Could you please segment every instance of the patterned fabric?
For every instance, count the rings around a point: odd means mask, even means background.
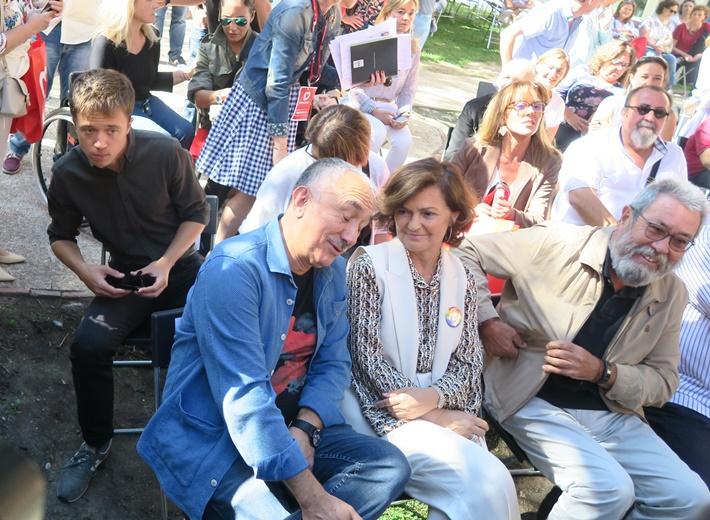
[[[614,93],[610,90],[605,89],[598,86],[588,85],[576,85],[568,91],[566,106],[572,110],[577,115],[586,120],[590,120],[601,102],[607,97]]]
[[[360,402],[363,414],[378,435],[382,436],[403,424],[384,410],[375,409],[373,405],[386,392],[416,385],[388,362],[383,355],[383,348],[379,334],[382,297],[378,291],[375,272],[370,256],[364,253],[348,268],[348,283],[349,291],[348,304],[351,326],[349,343],[353,364],[353,387]],[[465,296],[464,325],[460,342],[454,352],[444,375],[432,385],[443,398],[443,407],[478,415],[481,404],[481,375],[483,367],[483,349],[478,335],[477,322],[477,302],[475,281],[468,267],[464,264],[467,281],[467,288]],[[418,272],[408,256],[417,302],[419,340],[417,360],[417,372],[426,373],[432,370],[437,337],[439,315],[441,258],[432,279],[428,284]]]
[[[5,52],[7,40],[4,32],[17,27],[27,22],[27,15],[34,10],[31,0],[3,0],[0,8],[4,10],[4,27],[0,27],[0,54]]]
[[[204,147],[196,163],[196,169],[217,183],[235,188],[248,195],[255,196],[266,175],[273,165],[271,137],[267,134],[267,115],[246,93],[239,82],[235,82],[231,92],[210,131]],[[290,122],[288,130],[288,152],[294,151],[295,145],[297,122]],[[298,96],[299,84],[291,86],[289,101],[289,113],[293,113]]]
[[[381,11],[384,4],[384,0],[359,0],[354,7],[345,11],[349,15],[359,15],[363,21],[363,26],[360,28],[365,28],[370,25],[374,25],[376,19]],[[342,23],[343,33],[351,33],[360,30]]]

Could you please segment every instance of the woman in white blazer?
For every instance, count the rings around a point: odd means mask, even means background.
[[[350,334],[349,342],[353,363],[353,384],[344,401],[344,415],[357,431],[383,437],[401,449],[410,462],[412,476],[405,490],[412,496],[428,504],[430,519],[467,519],[474,510],[477,518],[519,519],[515,487],[508,471],[501,462],[487,451],[484,438],[488,425],[480,418],[483,351],[477,332],[476,289],[473,274],[447,248],[458,244],[473,220],[475,201],[460,172],[454,166],[429,158],[408,164],[392,175],[381,192],[379,203],[380,218],[390,222],[390,229],[396,238],[383,244],[358,248],[351,258],[348,267]]]

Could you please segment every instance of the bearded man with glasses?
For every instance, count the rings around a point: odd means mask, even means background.
[[[517,231],[466,238],[459,247],[460,256],[470,263],[477,276],[480,334],[489,359],[484,372],[486,408],[513,437],[536,467],[563,491],[550,513],[548,519],[693,519],[710,518],[710,493],[704,482],[646,424],[643,406],[662,406],[678,387],[679,329],[688,294],[682,282],[671,272],[694,242],[702,221],[710,209],[704,193],[690,182],[667,179],[653,182],[623,208],[617,225],[610,227],[577,227],[553,222]],[[491,303],[484,273],[507,280],[496,312]]]
[[[687,180],[687,166],[682,149],[676,144],[663,141],[659,136],[672,109],[672,99],[664,89],[654,86],[643,86],[629,91],[621,117],[621,125],[593,132],[573,142],[565,151],[559,177],[559,192],[551,209],[551,220],[581,225],[606,226],[616,224],[624,209],[642,190],[644,186],[656,180],[666,179]]]

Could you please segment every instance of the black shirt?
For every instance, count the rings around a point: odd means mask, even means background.
[[[51,219],[48,229],[50,243],[59,240],[69,240],[75,242],[82,219],[86,217],[95,238],[105,246],[113,261],[127,265],[145,265],[161,257],[172,241],[180,224],[190,221],[206,224],[209,218],[209,206],[194,173],[191,158],[175,139],[152,132],[130,131],[121,173],[92,166],[79,146],[75,147],[57,161],[52,168],[52,179],[48,192],[48,208]]]
[[[92,50],[90,62],[90,69],[100,68],[116,70],[127,76],[133,85],[137,101],[144,101],[151,96],[150,90],[155,90],[171,92],[173,88],[173,77],[172,72],[158,72],[158,68],[160,56],[160,41],[152,43],[146,39],[145,44],[138,54],[130,54],[124,44],[117,45],[103,36],[98,36],[92,44]]]
[[[593,311],[581,328],[572,342],[584,348],[598,358],[602,358],[608,346],[618,331],[636,300],[643,294],[645,287],[624,287],[616,293],[611,280],[611,259],[608,250],[603,267],[604,288],[602,294]],[[551,374],[537,395],[551,404],[561,408],[596,410],[608,410],[601,397],[599,387],[593,382],[577,380],[566,376]]]
[[[315,350],[317,337],[317,325],[313,294],[313,274],[314,270],[310,269],[307,273],[300,275],[292,274],[297,287],[297,293],[287,336],[280,356],[271,378],[272,385],[277,395],[276,404],[281,411],[287,425],[295,419],[299,409],[298,402],[307,376],[308,366]]]

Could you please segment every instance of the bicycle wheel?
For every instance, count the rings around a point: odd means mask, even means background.
[[[45,119],[43,129],[42,139],[32,145],[32,166],[38,182],[41,194],[46,204],[47,198],[47,193],[50,183],[54,162],[74,146],[78,145],[78,140],[69,108],[61,107],[49,113]]]

